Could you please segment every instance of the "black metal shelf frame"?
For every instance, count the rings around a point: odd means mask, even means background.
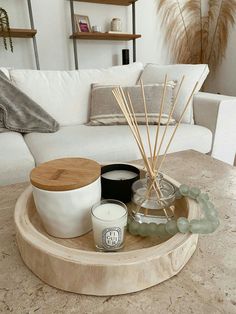
[[[73,34],[76,33],[76,28],[74,16],[74,1],[79,1],[77,0],[70,0],[70,8],[71,16],[72,32]],[[135,34],[136,34],[136,10],[135,1],[131,3],[132,9],[132,33]],[[78,57],[77,40],[76,38],[73,38],[73,45],[74,55],[75,69],[78,69],[79,67]],[[137,61],[136,60],[136,39],[134,39],[132,40],[133,46],[133,62]],[[80,1],[83,2],[83,0]],[[31,0],[27,0],[29,1]]]

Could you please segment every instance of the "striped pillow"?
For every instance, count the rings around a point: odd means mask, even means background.
[[[127,122],[120,109],[112,92],[111,91],[118,86],[92,84],[90,122],[87,124],[91,126],[108,125],[125,125]],[[149,124],[158,124],[160,108],[164,84],[151,84],[149,85],[144,85],[144,89],[147,107],[148,117]],[[142,92],[141,88],[138,84],[134,86],[123,87],[124,92],[130,94],[138,124],[146,124]],[[173,91],[176,84],[173,80],[167,83],[167,85],[163,113],[161,119],[161,124],[165,125],[167,121],[169,112],[170,112],[173,102]],[[171,118],[171,124],[175,124],[175,120]]]

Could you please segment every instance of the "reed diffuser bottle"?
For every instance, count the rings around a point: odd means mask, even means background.
[[[135,221],[142,222],[149,223],[153,222],[158,224],[167,222],[168,218],[173,218],[173,212],[170,207],[174,205],[176,189],[174,185],[164,178],[160,172],[153,181],[150,177],[148,173],[147,173],[145,178],[139,180],[134,183],[132,187],[133,195],[132,201],[136,205],[132,211],[132,215]]]

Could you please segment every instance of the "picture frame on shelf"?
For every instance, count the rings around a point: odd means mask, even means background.
[[[74,19],[75,17],[75,23],[77,31],[78,32],[90,32],[92,31],[91,28],[89,17],[84,15],[75,14]]]

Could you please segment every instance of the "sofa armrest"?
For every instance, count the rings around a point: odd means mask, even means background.
[[[195,124],[203,126],[211,130],[213,135],[211,155],[216,158],[223,161],[233,165],[236,153],[236,97],[226,96],[200,92],[194,96],[193,107]]]

